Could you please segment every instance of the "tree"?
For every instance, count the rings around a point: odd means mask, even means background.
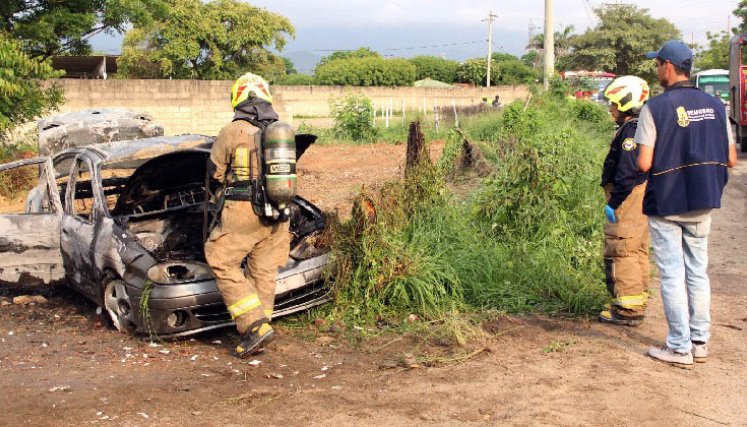
[[[599,18],[599,23],[595,28],[587,30],[584,34],[573,37],[571,41],[571,52],[565,69],[603,70],[620,75],[637,75],[649,81],[655,81],[655,62],[645,58],[645,52],[657,50],[669,39],[680,39],[680,32],[672,23],[665,19],[656,19],[651,17],[647,9],[640,9],[633,5],[620,5],[615,7],[595,9],[595,13]]]
[[[457,81],[465,83],[471,83],[478,86],[485,85],[486,81],[487,65],[487,60],[484,58],[472,58],[474,59],[469,59],[460,64],[457,73]],[[498,83],[501,73],[497,63],[495,61],[491,61],[491,74],[490,79],[492,84]]]
[[[330,55],[322,58],[318,63],[316,67],[317,68],[326,64],[329,62],[338,60],[343,59],[362,58],[375,57],[380,57],[379,53],[367,47],[362,47],[358,49],[353,51],[338,51],[334,52]]]
[[[288,75],[292,74],[296,74],[297,72],[293,63],[289,58],[283,57],[282,58],[285,69],[285,73]]]
[[[568,54],[571,47],[571,42],[574,36],[573,32],[576,28],[572,25],[562,27],[560,31],[554,31],[554,53],[556,58],[562,57]],[[544,52],[544,34],[541,33],[534,36],[526,47],[540,52]]]
[[[739,34],[743,34],[747,32],[747,0],[741,0],[738,4],[736,9],[732,12],[736,17],[741,18],[741,22],[738,27],[734,28],[733,31]]]
[[[537,50],[534,49],[530,50],[519,59],[526,65],[533,68],[537,68],[541,60],[541,53]]]
[[[158,78],[233,79],[248,71],[259,74],[270,80],[286,74],[283,59],[271,53],[266,47],[271,46],[280,51],[286,44],[286,35],[295,36],[294,28],[286,18],[263,9],[254,7],[238,0],[217,0],[211,1],[189,0],[165,0],[169,8],[164,17],[142,27],[136,27],[127,32],[123,44],[123,52],[118,61],[120,72],[129,77]]]
[[[715,33],[707,32],[708,43],[708,47],[698,52],[694,58],[694,67],[700,70],[713,69],[729,69],[729,46],[730,36],[725,30],[719,33]]]
[[[49,61],[39,61],[32,58],[23,52],[20,43],[0,32],[0,138],[15,126],[56,109],[63,101],[62,91],[55,85],[45,86],[37,80],[59,77],[63,72],[53,70]]]
[[[515,56],[506,53],[498,52],[492,54],[493,60],[500,72],[499,76],[497,79],[497,84],[510,85],[532,83],[539,77],[536,71],[531,67]]]
[[[456,77],[456,73],[459,63],[453,60],[449,60],[434,56],[416,56],[408,59],[416,68],[416,80],[420,80],[428,78],[448,83],[454,82]]]
[[[154,16],[160,16],[165,10],[162,0],[85,0],[63,1],[21,0],[5,0],[0,3],[0,32],[5,32],[12,38],[20,42],[23,51],[31,57],[45,58],[65,53],[81,55],[89,54],[91,50],[89,40],[93,35],[101,33],[123,32],[128,24],[141,25],[151,22]]]
[[[415,80],[416,68],[413,64],[402,58],[385,59],[378,56],[367,56],[333,60],[316,68],[315,79],[320,85],[368,86],[411,86]]]
[[[504,52],[493,52],[491,56],[492,59],[497,62],[515,61],[519,59],[514,55],[509,54]]]

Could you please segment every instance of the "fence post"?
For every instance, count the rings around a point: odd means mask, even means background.
[[[452,104],[454,115],[455,127],[459,127],[458,116],[457,114],[456,101],[453,97],[452,100]]]

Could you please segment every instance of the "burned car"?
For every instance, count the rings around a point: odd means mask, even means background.
[[[53,156],[22,160],[0,166],[0,172],[37,163],[39,182],[28,194],[24,213],[0,215],[0,282],[6,285],[19,283],[42,285],[63,282],[100,306],[118,329],[129,333],[180,336],[222,327],[233,324],[204,255],[203,247],[208,227],[214,217],[213,196],[205,168],[214,138],[197,135],[183,135],[172,137],[157,137],[69,148]],[[291,205],[290,228],[292,235],[290,259],[278,274],[274,317],[290,314],[330,300],[329,288],[324,284],[324,269],[330,262],[328,250],[320,244],[325,221],[320,209],[297,195]]]
[[[155,121],[148,113],[127,109],[90,109],[82,111],[70,112],[44,118],[37,123],[38,135],[39,153],[43,155],[54,154],[68,148],[93,144],[160,136],[164,136],[164,127]]]

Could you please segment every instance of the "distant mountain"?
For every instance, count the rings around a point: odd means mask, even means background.
[[[322,59],[322,56],[308,51],[293,51],[295,52],[284,53],[280,53],[280,55],[289,59],[293,63],[296,70],[301,74],[314,75],[314,69],[319,61]]]

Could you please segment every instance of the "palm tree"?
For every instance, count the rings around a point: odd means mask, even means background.
[[[569,25],[561,28],[561,31],[554,31],[554,52],[556,58],[564,56],[570,53],[571,41],[575,34],[572,34],[575,29],[573,25]],[[544,34],[540,33],[532,37],[525,49],[533,49],[542,52],[544,49]]]

